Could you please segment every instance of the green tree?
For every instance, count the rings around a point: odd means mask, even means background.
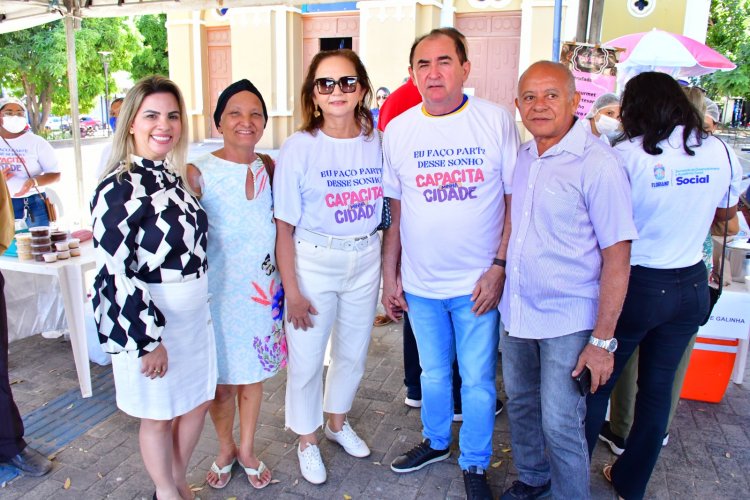
[[[711,96],[715,97],[728,95],[750,97],[750,67],[747,63],[750,57],[750,0],[713,0],[711,6],[706,41],[708,45],[724,55],[738,66],[735,70],[728,72],[718,72],[701,78],[701,84],[705,86]]]
[[[167,43],[166,14],[160,14],[156,15],[149,15],[139,16],[136,21],[136,26],[143,39],[143,49],[133,58],[131,74],[134,80],[138,80],[148,75],[157,74],[168,76],[169,72]]]
[[[0,58],[0,85],[18,95],[25,95],[32,129],[36,132],[43,128],[50,113],[65,115],[70,113],[70,98],[68,89],[67,62],[64,25],[61,20],[20,31],[0,35],[0,44],[3,48]],[[131,26],[126,18],[82,19],[80,29],[75,31],[79,106],[80,111],[87,112],[93,107],[95,99],[104,92],[104,73],[99,51],[110,52],[110,73],[121,70],[130,70],[132,57],[141,47]],[[110,86],[114,86],[114,80],[110,77]]]

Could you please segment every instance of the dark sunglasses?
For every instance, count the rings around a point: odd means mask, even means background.
[[[378,95],[375,97],[379,100],[383,100],[387,98],[389,96],[385,95]]]
[[[319,94],[325,95],[332,94],[337,84],[343,93],[352,93],[356,91],[357,84],[358,80],[358,76],[344,76],[337,80],[330,78],[319,78],[314,81]]]

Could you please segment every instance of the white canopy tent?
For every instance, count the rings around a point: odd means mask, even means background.
[[[209,9],[286,4],[293,5],[330,3],[335,0],[139,0],[0,0],[0,34],[21,30],[61,19],[65,22],[67,53],[68,76],[72,123],[79,123],[78,100],[78,88],[74,30],[82,18],[121,17],[138,15]],[[83,175],[80,132],[78,127],[72,127],[76,175],[77,197],[81,215],[87,211],[83,183]]]

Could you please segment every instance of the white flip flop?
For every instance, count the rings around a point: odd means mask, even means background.
[[[257,469],[249,467],[245,467],[242,463],[238,461],[238,464],[243,468],[245,473],[248,477],[248,481],[254,489],[263,489],[271,483],[271,480],[260,486],[257,486],[251,481],[249,476],[254,476],[261,480],[261,475],[267,470],[268,470],[266,466],[263,461],[259,461],[259,465]]]
[[[209,486],[215,489],[222,489],[226,487],[231,480],[231,472],[233,467],[237,461],[235,457],[231,463],[221,468],[219,468],[215,461],[211,464],[210,471],[215,473],[221,481],[221,474],[229,474],[227,479],[222,485],[220,482],[215,485],[211,484],[208,480],[206,482]]]

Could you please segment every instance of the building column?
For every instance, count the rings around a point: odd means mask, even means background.
[[[169,77],[179,86],[185,101],[189,123],[190,137],[190,142],[201,141],[206,137],[205,114],[203,95],[203,42],[202,29],[203,23],[200,12],[185,12],[180,11],[168,13],[166,22],[169,51],[168,55],[170,72]]]
[[[519,68],[520,75],[533,63],[540,60],[550,60],[552,55],[554,16],[555,0],[524,0],[522,4]],[[563,2],[562,22],[561,43],[571,40],[575,37],[575,22],[571,22],[567,15],[570,6],[568,1]],[[571,10],[574,18],[577,13],[577,3],[575,9]]]
[[[441,25],[441,14],[442,4],[428,0],[415,2],[411,0],[382,0],[357,3],[360,14],[360,40],[359,55],[365,64],[374,89],[384,86],[392,91],[401,85],[408,74],[409,60],[408,62],[409,51],[415,38]]]

